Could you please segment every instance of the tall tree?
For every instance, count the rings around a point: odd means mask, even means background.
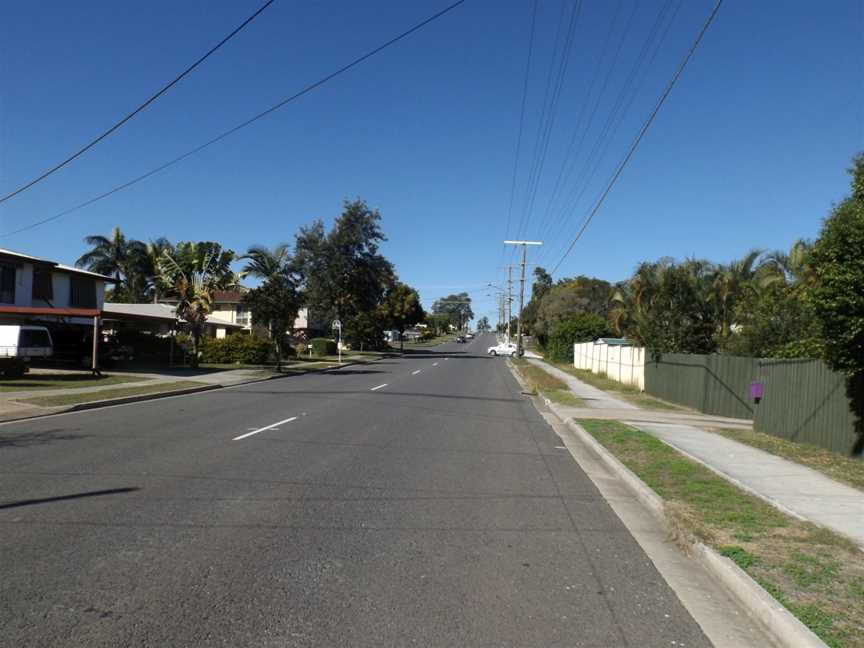
[[[574,278],[563,279],[546,291],[539,303],[533,332],[541,346],[545,346],[552,329],[558,323],[580,313],[591,313],[605,318],[608,312],[611,289],[609,282],[591,277],[581,276]]]
[[[261,245],[251,246],[246,253],[238,259],[247,261],[240,273],[240,277],[250,276],[265,280],[275,275],[286,273],[293,261],[290,252],[290,245],[283,243],[271,249]]]
[[[380,346],[383,341],[383,323],[376,314],[386,291],[396,280],[392,265],[379,251],[379,244],[387,239],[380,228],[381,215],[377,210],[371,210],[363,200],[344,203],[342,214],[337,218],[330,231],[326,232],[323,223],[319,221],[301,229],[296,238],[295,253],[296,264],[301,275],[308,305],[328,322],[338,318],[343,323],[343,335],[350,343]]]
[[[243,298],[244,303],[250,305],[252,325],[265,327],[273,344],[277,363],[277,370],[281,369],[281,363],[286,343],[286,336],[293,331],[293,325],[301,306],[301,297],[294,277],[289,272],[277,272],[269,276],[260,286],[249,291]]]
[[[112,293],[112,301],[125,302],[144,301],[146,291],[146,277],[142,275],[143,269],[142,262],[146,254],[146,246],[140,241],[127,238],[116,226],[109,237],[94,235],[86,236],[84,242],[92,248],[76,260],[76,266],[112,277],[118,281]]]
[[[487,316],[483,316],[478,320],[477,325],[477,330],[481,332],[488,332],[491,328],[489,321]]]
[[[200,337],[211,310],[214,291],[229,288],[236,285],[236,276],[229,267],[235,256],[232,250],[223,250],[219,243],[207,242],[182,242],[177,244],[172,253],[165,249],[159,260],[159,280],[168,295],[177,300],[176,315],[188,328],[192,343],[192,366],[197,366]]]
[[[455,294],[451,294],[437,300],[433,303],[432,310],[432,314],[446,316],[449,324],[458,329],[460,329],[475,317],[471,307],[471,299],[467,291]]]
[[[864,449],[864,251],[864,161],[864,154],[858,154],[850,170],[852,194],[836,206],[825,222],[818,238],[813,245],[810,260],[815,271],[816,281],[810,292],[813,308],[822,328],[824,344],[824,359],[829,366],[848,375],[847,391],[856,420],[856,430],[859,438],[855,450],[859,455]]]
[[[421,304],[419,295],[416,290],[403,283],[395,283],[387,292],[380,308],[382,317],[387,327],[400,333],[400,350],[404,351],[404,345],[403,334],[406,329],[423,321],[425,314]]]

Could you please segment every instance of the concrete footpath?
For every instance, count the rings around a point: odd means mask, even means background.
[[[583,382],[571,375],[535,358],[528,358],[529,362],[566,382],[571,391],[586,403],[585,407],[559,407],[569,418],[600,418],[620,420],[656,437],[718,473],[743,489],[760,497],[788,514],[833,530],[851,539],[864,549],[864,498],[861,491],[831,479],[812,469],[726,438],[704,429],[714,427],[741,427],[746,422],[689,411],[658,411],[642,409]]]

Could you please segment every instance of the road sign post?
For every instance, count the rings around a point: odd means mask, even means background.
[[[337,319],[332,322],[332,328],[337,330],[338,334],[337,342],[337,346],[338,362],[341,366],[342,333],[342,325],[341,320]]]

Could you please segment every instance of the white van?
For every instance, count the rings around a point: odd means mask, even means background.
[[[27,363],[32,358],[50,357],[53,353],[53,344],[49,330],[45,326],[23,325],[0,325],[0,373],[8,377],[19,377],[27,371]]]

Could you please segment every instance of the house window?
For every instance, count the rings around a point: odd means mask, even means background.
[[[250,311],[245,306],[239,305],[235,307],[236,323],[246,326],[250,323]]]
[[[51,270],[47,268],[42,268],[36,267],[34,270],[33,281],[32,298],[35,300],[49,301],[53,299],[52,274]]]
[[[0,268],[0,303],[15,304],[15,293],[16,271],[13,266],[2,265]]]
[[[70,306],[81,308],[96,308],[96,289],[95,280],[73,275],[71,279]]]

